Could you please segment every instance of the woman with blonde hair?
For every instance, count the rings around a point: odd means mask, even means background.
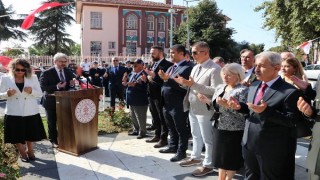
[[[19,151],[22,162],[27,162],[30,160],[35,160],[35,156],[33,150],[33,141],[39,141],[46,138],[44,127],[39,112],[38,100],[42,95],[42,91],[37,76],[32,74],[32,70],[29,62],[23,59],[15,59],[10,62],[9,67],[9,76],[2,76],[0,86],[0,99],[7,99],[4,121],[4,139],[5,143],[9,143],[16,144],[18,151]]]
[[[300,84],[295,82],[297,78],[306,82],[307,84],[308,82],[308,80],[305,74],[301,63],[295,58],[288,58],[282,60],[281,65],[282,78],[287,82],[294,85],[295,86],[299,89],[301,89],[302,88],[298,85]]]
[[[214,141],[213,142],[213,166],[219,168],[219,180],[231,180],[238,170],[243,166],[242,149],[241,142],[245,125],[245,115],[237,111],[230,108],[228,101],[233,98],[240,102],[246,103],[248,91],[248,87],[241,85],[242,80],[246,77],[242,66],[236,63],[232,63],[230,64],[226,64],[221,70],[221,76],[225,84],[222,84],[217,87],[212,99],[213,100],[208,99],[206,96],[199,94],[198,97],[201,102],[205,103],[213,109],[218,109],[220,115],[215,117],[214,121],[213,132]]]

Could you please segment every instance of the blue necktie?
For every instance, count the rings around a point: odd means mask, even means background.
[[[117,75],[118,71],[117,67],[113,67],[115,68],[114,71],[115,75]]]

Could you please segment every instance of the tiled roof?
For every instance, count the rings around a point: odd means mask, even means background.
[[[82,0],[83,3],[89,2],[100,3],[116,4],[131,5],[139,6],[150,7],[155,7],[170,8],[170,6],[172,5],[159,2],[148,1],[140,0]],[[178,8],[185,9],[186,7],[178,5],[174,5],[174,8]]]

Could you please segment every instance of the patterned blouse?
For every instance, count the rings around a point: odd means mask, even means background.
[[[244,130],[245,122],[245,114],[239,113],[238,111],[227,108],[222,108],[224,107],[219,106],[220,117],[217,123],[217,129],[222,130],[235,131]],[[248,87],[238,84],[233,89],[228,92],[224,92],[223,98],[229,100],[230,96],[234,97],[236,99],[240,102],[247,103]],[[224,90],[227,85],[226,84],[222,84],[217,87],[215,93],[220,93],[213,96],[216,97],[220,95]]]

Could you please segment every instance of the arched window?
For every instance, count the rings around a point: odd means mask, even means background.
[[[165,31],[165,17],[164,16],[160,16],[159,18],[158,25],[159,31]]]
[[[147,30],[154,30],[154,16],[150,15],[148,15],[147,18]]]
[[[126,21],[126,28],[129,29],[137,29],[138,27],[138,22],[137,18],[138,19],[136,15],[132,14],[131,14],[127,16]]]

